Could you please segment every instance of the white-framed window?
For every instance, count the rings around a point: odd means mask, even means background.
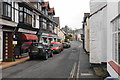
[[[111,23],[112,23],[112,59],[119,64],[120,64],[120,16],[118,16],[118,17],[114,19]]]

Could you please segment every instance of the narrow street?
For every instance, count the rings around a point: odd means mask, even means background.
[[[50,58],[47,60],[38,59],[34,60],[29,60],[27,61],[16,65],[2,70],[2,74],[3,78],[69,78],[67,79],[74,78],[83,78],[81,77],[86,78],[84,77],[90,78],[97,77],[93,74],[95,73],[88,67],[90,67],[88,61],[87,61],[88,59],[88,55],[85,53],[84,52],[82,48],[82,43],[81,43],[77,41],[72,41],[71,44],[71,48],[67,48],[62,51],[62,52],[58,54],[53,54],[55,55],[51,58]]]

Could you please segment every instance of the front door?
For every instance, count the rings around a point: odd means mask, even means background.
[[[3,32],[3,61],[13,61],[14,59],[14,51],[13,53],[14,49],[13,42],[12,32]]]

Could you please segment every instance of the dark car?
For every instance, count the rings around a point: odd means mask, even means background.
[[[21,54],[26,53],[30,52],[29,51],[29,48],[32,43],[33,42],[23,42],[21,46]]]
[[[41,43],[32,43],[30,47],[30,50],[29,55],[30,59],[35,59],[33,58],[41,56],[46,60],[47,60],[50,55],[52,57],[53,56],[53,52],[50,48],[49,46],[44,45]]]
[[[54,53],[58,53],[62,51],[63,49],[63,47],[61,43],[59,42],[54,42],[50,43],[50,46]]]
[[[71,47],[71,43],[69,42],[64,42],[62,43],[64,48],[68,48]]]

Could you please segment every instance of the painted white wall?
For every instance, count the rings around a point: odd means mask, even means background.
[[[86,21],[85,32],[85,48],[87,52],[90,52],[89,45],[90,41],[89,36],[89,28],[90,30],[89,25],[89,19],[87,17]]]
[[[100,11],[99,11],[95,14],[90,17],[90,63],[94,63],[94,64],[98,63],[96,64],[103,62],[107,62],[107,43],[106,45],[107,41],[107,36],[106,38],[107,34],[106,31],[107,27],[106,29],[107,25],[106,27],[107,23],[107,16],[106,18],[107,14],[107,9],[105,6],[105,8]],[[97,2],[96,2],[93,0],[91,0],[90,5],[90,12],[91,14],[102,8],[102,7],[106,5],[106,4],[105,0],[103,3],[101,0],[97,0]]]
[[[108,25],[107,23],[107,39],[110,39],[108,40],[107,41],[107,62],[112,61],[113,61],[112,56],[112,27],[111,22],[114,18],[118,16],[118,12],[119,14],[120,12],[117,11],[119,11],[118,8],[118,1],[120,0],[116,0],[112,2],[110,1],[112,0],[108,0],[107,8],[108,6],[107,13],[107,17],[108,15],[107,21]],[[120,77],[108,63],[107,65],[107,69],[111,76],[116,78]]]
[[[58,27],[58,37],[62,38],[62,42],[65,38],[65,36],[63,32],[64,31],[61,31]]]
[[[106,5],[106,1],[108,0],[90,0],[90,13],[92,14],[93,13],[105,5]]]

